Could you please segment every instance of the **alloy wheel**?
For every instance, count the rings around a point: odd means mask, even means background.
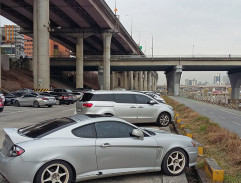
[[[167,167],[169,171],[173,174],[178,174],[183,171],[183,170],[185,167],[185,163],[186,161],[185,156],[182,152],[178,151],[176,151],[172,152],[168,157],[167,162]]]
[[[159,119],[160,125],[163,126],[167,126],[169,123],[170,119],[168,115],[166,114],[162,114]]]
[[[61,164],[53,164],[49,166],[43,171],[41,178],[41,183],[68,183],[70,176],[70,174],[68,168]]]

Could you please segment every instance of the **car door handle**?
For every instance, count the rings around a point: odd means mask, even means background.
[[[140,106],[137,108],[145,108],[141,106]]]
[[[99,146],[103,148],[107,147],[111,147],[111,144],[107,143],[105,143],[101,145]]]
[[[129,108],[137,108],[133,106],[131,107]]]

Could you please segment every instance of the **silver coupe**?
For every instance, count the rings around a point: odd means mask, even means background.
[[[121,119],[97,115],[80,115],[79,114],[69,117],[49,120],[19,129],[13,128],[4,128],[6,134],[0,154],[0,172],[9,182],[14,183],[67,183],[84,180],[127,174],[161,171],[168,175],[180,175],[187,167],[196,165],[198,151],[195,143],[191,138],[184,136],[172,134],[161,130],[148,128],[140,128]]]

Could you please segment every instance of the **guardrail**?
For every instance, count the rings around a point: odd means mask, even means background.
[[[193,99],[195,100],[204,102],[216,105],[219,105],[225,107],[241,110],[241,99],[229,99],[231,98],[229,94],[212,94],[194,93],[182,93],[181,96]]]

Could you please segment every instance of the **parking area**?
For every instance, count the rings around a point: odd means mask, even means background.
[[[67,116],[73,115],[75,112],[75,103],[70,105],[56,105],[51,108],[45,107],[37,108],[29,107],[25,107],[5,106],[4,112],[0,113],[0,145],[3,142],[4,136],[3,128],[10,127],[10,128],[15,127],[17,128],[29,125],[31,124],[49,119]],[[183,183],[187,182],[185,174],[175,177],[171,177],[163,175],[159,172],[155,173],[139,174],[134,175],[116,176],[118,177],[105,178],[97,180],[83,181],[86,183],[110,183],[114,182],[119,183],[134,183],[138,182],[143,183],[169,183],[173,182],[178,183],[178,182]],[[145,124],[145,126],[157,128],[154,124],[148,125],[150,124]],[[7,183],[1,176],[0,176],[0,183]],[[170,127],[161,128],[168,131]]]

